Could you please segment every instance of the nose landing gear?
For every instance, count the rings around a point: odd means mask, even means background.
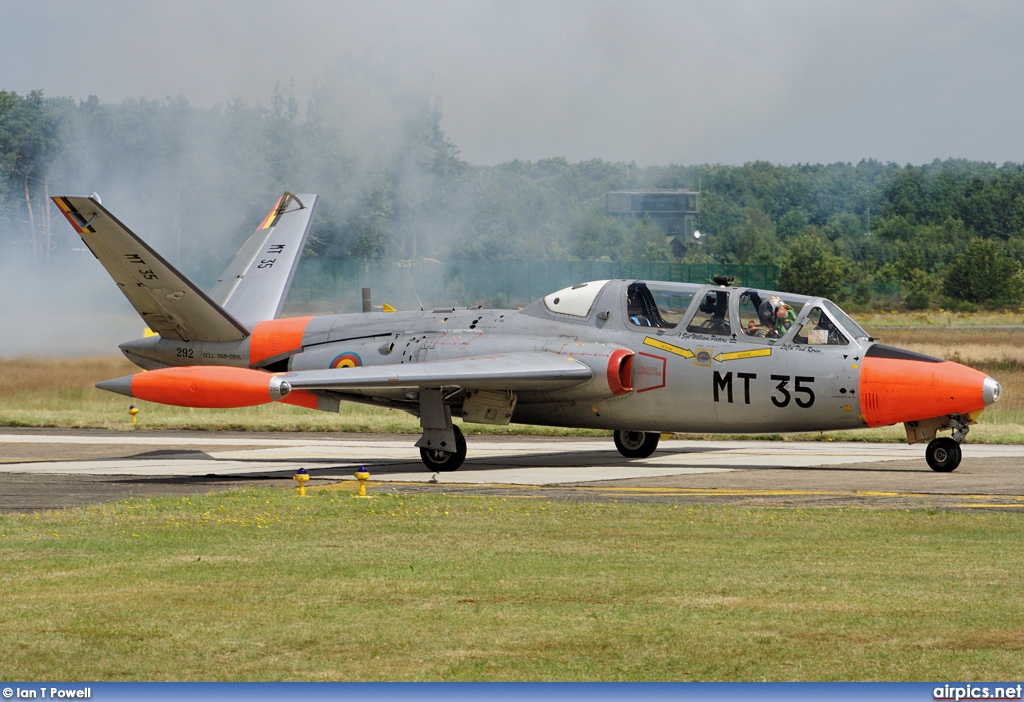
[[[925,457],[930,468],[937,472],[951,472],[959,466],[962,458],[962,453],[960,445],[954,439],[947,437],[933,439],[927,446]]]
[[[953,472],[959,465],[962,458],[961,445],[969,431],[969,426],[972,422],[971,418],[963,415],[948,415],[942,417],[905,423],[908,442],[911,444],[928,441],[925,456],[929,467],[935,472]],[[943,429],[952,429],[952,437],[936,438],[936,432]]]

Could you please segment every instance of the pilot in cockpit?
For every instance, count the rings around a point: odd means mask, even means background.
[[[761,302],[758,307],[758,315],[762,325],[768,330],[770,335],[777,338],[785,335],[795,320],[797,314],[790,305],[782,301],[778,296],[773,295]]]
[[[796,314],[792,307],[784,303],[775,311],[775,328],[780,337],[786,334],[796,319]]]

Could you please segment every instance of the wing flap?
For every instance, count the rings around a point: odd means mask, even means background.
[[[482,390],[547,391],[577,385],[592,378],[593,371],[583,363],[567,357],[545,352],[520,352],[452,360],[420,362],[415,363],[303,371],[288,374],[285,379],[293,389],[349,391],[363,389],[382,388],[457,387]]]
[[[52,199],[109,274],[149,328],[164,338],[186,341],[237,341],[248,337],[249,330],[215,302],[91,197],[59,196]]]

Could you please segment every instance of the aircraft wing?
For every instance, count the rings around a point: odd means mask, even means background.
[[[587,365],[568,357],[546,352],[518,352],[453,360],[418,362],[414,363],[303,371],[286,374],[282,377],[293,389],[346,391],[377,388],[458,387],[479,390],[545,391],[576,385],[590,379],[594,373]]]
[[[211,292],[211,297],[219,302],[233,316],[252,326],[261,321],[278,318],[309,233],[312,217],[318,198],[312,194],[294,195],[286,192],[277,202],[243,246]]]
[[[249,331],[238,320],[215,303],[202,291],[111,214],[93,197],[59,196],[52,199],[149,327],[163,338],[187,341],[236,341],[248,337]]]

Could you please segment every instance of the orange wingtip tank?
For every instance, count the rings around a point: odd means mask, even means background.
[[[191,366],[159,369],[98,383],[98,388],[157,403],[196,408],[232,408],[254,406],[280,400],[290,393],[291,388],[283,377],[256,370],[232,367],[218,367]]]

